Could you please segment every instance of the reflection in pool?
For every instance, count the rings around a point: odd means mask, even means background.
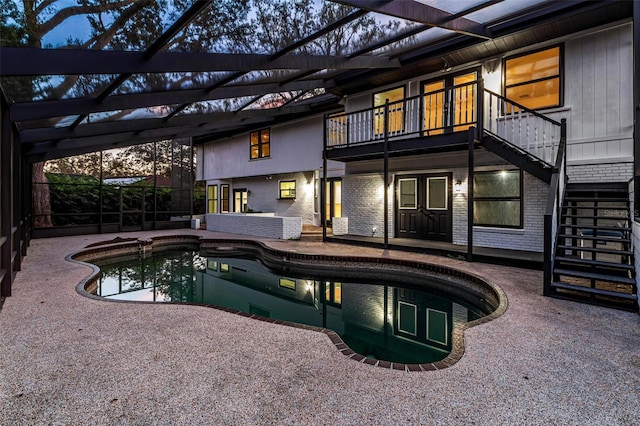
[[[334,330],[353,351],[371,358],[410,364],[435,362],[446,357],[452,348],[451,333],[453,328],[486,315],[491,310],[480,301],[476,305],[441,294],[431,293],[426,287],[404,286],[400,283],[368,281],[356,282],[352,279],[346,282],[307,276],[288,276],[274,273],[258,260],[250,257],[208,257],[194,251],[168,251],[145,257],[111,259],[95,262],[101,268],[101,275],[92,293],[105,298],[138,301],[195,303],[220,306],[279,320],[310,325]]]

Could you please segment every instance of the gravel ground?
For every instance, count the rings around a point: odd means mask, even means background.
[[[94,242],[115,238],[115,234],[33,240],[13,288],[13,296],[6,299],[0,311],[0,425],[68,424],[167,425],[213,424],[218,425],[362,425],[366,424],[491,425],[640,425],[640,315],[542,297],[542,272],[460,261],[433,256],[317,242],[265,241],[276,248],[312,253],[354,254],[406,258],[450,265],[479,275],[502,287],[509,299],[509,309],[500,319],[465,331],[465,356],[451,368],[430,372],[404,372],[373,367],[353,361],[339,353],[325,334],[257,321],[206,307],[112,303],[88,299],[75,293],[75,285],[88,275],[90,268],[65,261],[65,256]],[[119,235],[124,237],[175,234],[174,230]],[[223,234],[186,230],[190,233],[220,238]]]

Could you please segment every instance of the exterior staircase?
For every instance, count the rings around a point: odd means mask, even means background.
[[[637,311],[637,287],[635,281],[633,253],[631,246],[631,227],[629,207],[629,197],[626,184],[568,184],[562,206],[553,270],[551,286],[552,296],[567,299],[633,311]]]
[[[553,166],[529,153],[525,150],[485,130],[481,141],[484,148],[489,151],[503,158],[513,164],[535,176],[547,183],[550,182],[553,171]]]

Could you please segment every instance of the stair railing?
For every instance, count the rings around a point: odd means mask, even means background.
[[[484,131],[517,147],[540,160],[552,165],[556,161],[561,138],[561,123],[489,90],[485,89],[484,112]]]
[[[543,294],[550,297],[552,294],[551,284],[553,279],[554,259],[556,250],[558,233],[560,222],[560,217],[567,179],[566,168],[566,119],[562,118],[560,125],[561,129],[555,164],[549,188],[545,215],[544,216],[544,263]]]

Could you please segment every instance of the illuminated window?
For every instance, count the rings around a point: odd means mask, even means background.
[[[207,188],[207,213],[217,213],[218,193],[218,189],[217,185],[209,185]]]
[[[505,81],[505,97],[530,109],[537,109],[561,106],[561,72],[560,68],[561,50],[560,45],[552,48],[512,58],[506,59],[504,63]]]
[[[225,184],[221,185],[221,213],[229,213],[229,186],[228,184]]]
[[[499,227],[522,228],[521,174],[519,170],[483,172],[475,172],[473,181],[474,201],[474,225]]]
[[[291,181],[279,181],[279,199],[296,199],[296,181],[295,180]]]
[[[476,84],[469,84],[476,82],[476,73],[472,72],[464,75],[455,76],[453,80],[455,88],[453,91],[453,124],[463,124],[455,127],[453,131],[462,131],[468,129],[476,120],[475,103],[476,105]]]
[[[445,80],[431,82],[423,84],[424,101],[423,99],[424,110],[423,119],[424,121],[425,135],[432,135],[441,134],[444,132],[445,122],[445,115],[444,113],[445,103],[444,99],[445,95],[444,89],[445,85]]]
[[[297,289],[296,288],[296,281],[291,279],[281,278],[279,280],[279,286],[285,288],[293,290]]]
[[[249,193],[247,189],[234,189],[234,212],[239,213],[246,213],[248,210],[248,195]]]
[[[376,136],[381,136],[384,132],[384,107],[387,100],[389,101],[388,133],[392,134],[398,132],[402,132],[404,128],[404,104],[405,90],[403,86],[398,88],[374,94],[373,98],[374,114],[374,132]]]
[[[229,272],[230,269],[229,264],[223,263],[221,263],[220,266],[220,272]]]
[[[252,159],[265,158],[270,157],[270,129],[263,129],[262,130],[253,132],[250,133],[250,158]]]
[[[341,282],[325,282],[325,301],[337,305],[341,305],[342,300],[341,295],[342,297],[341,286]]]

